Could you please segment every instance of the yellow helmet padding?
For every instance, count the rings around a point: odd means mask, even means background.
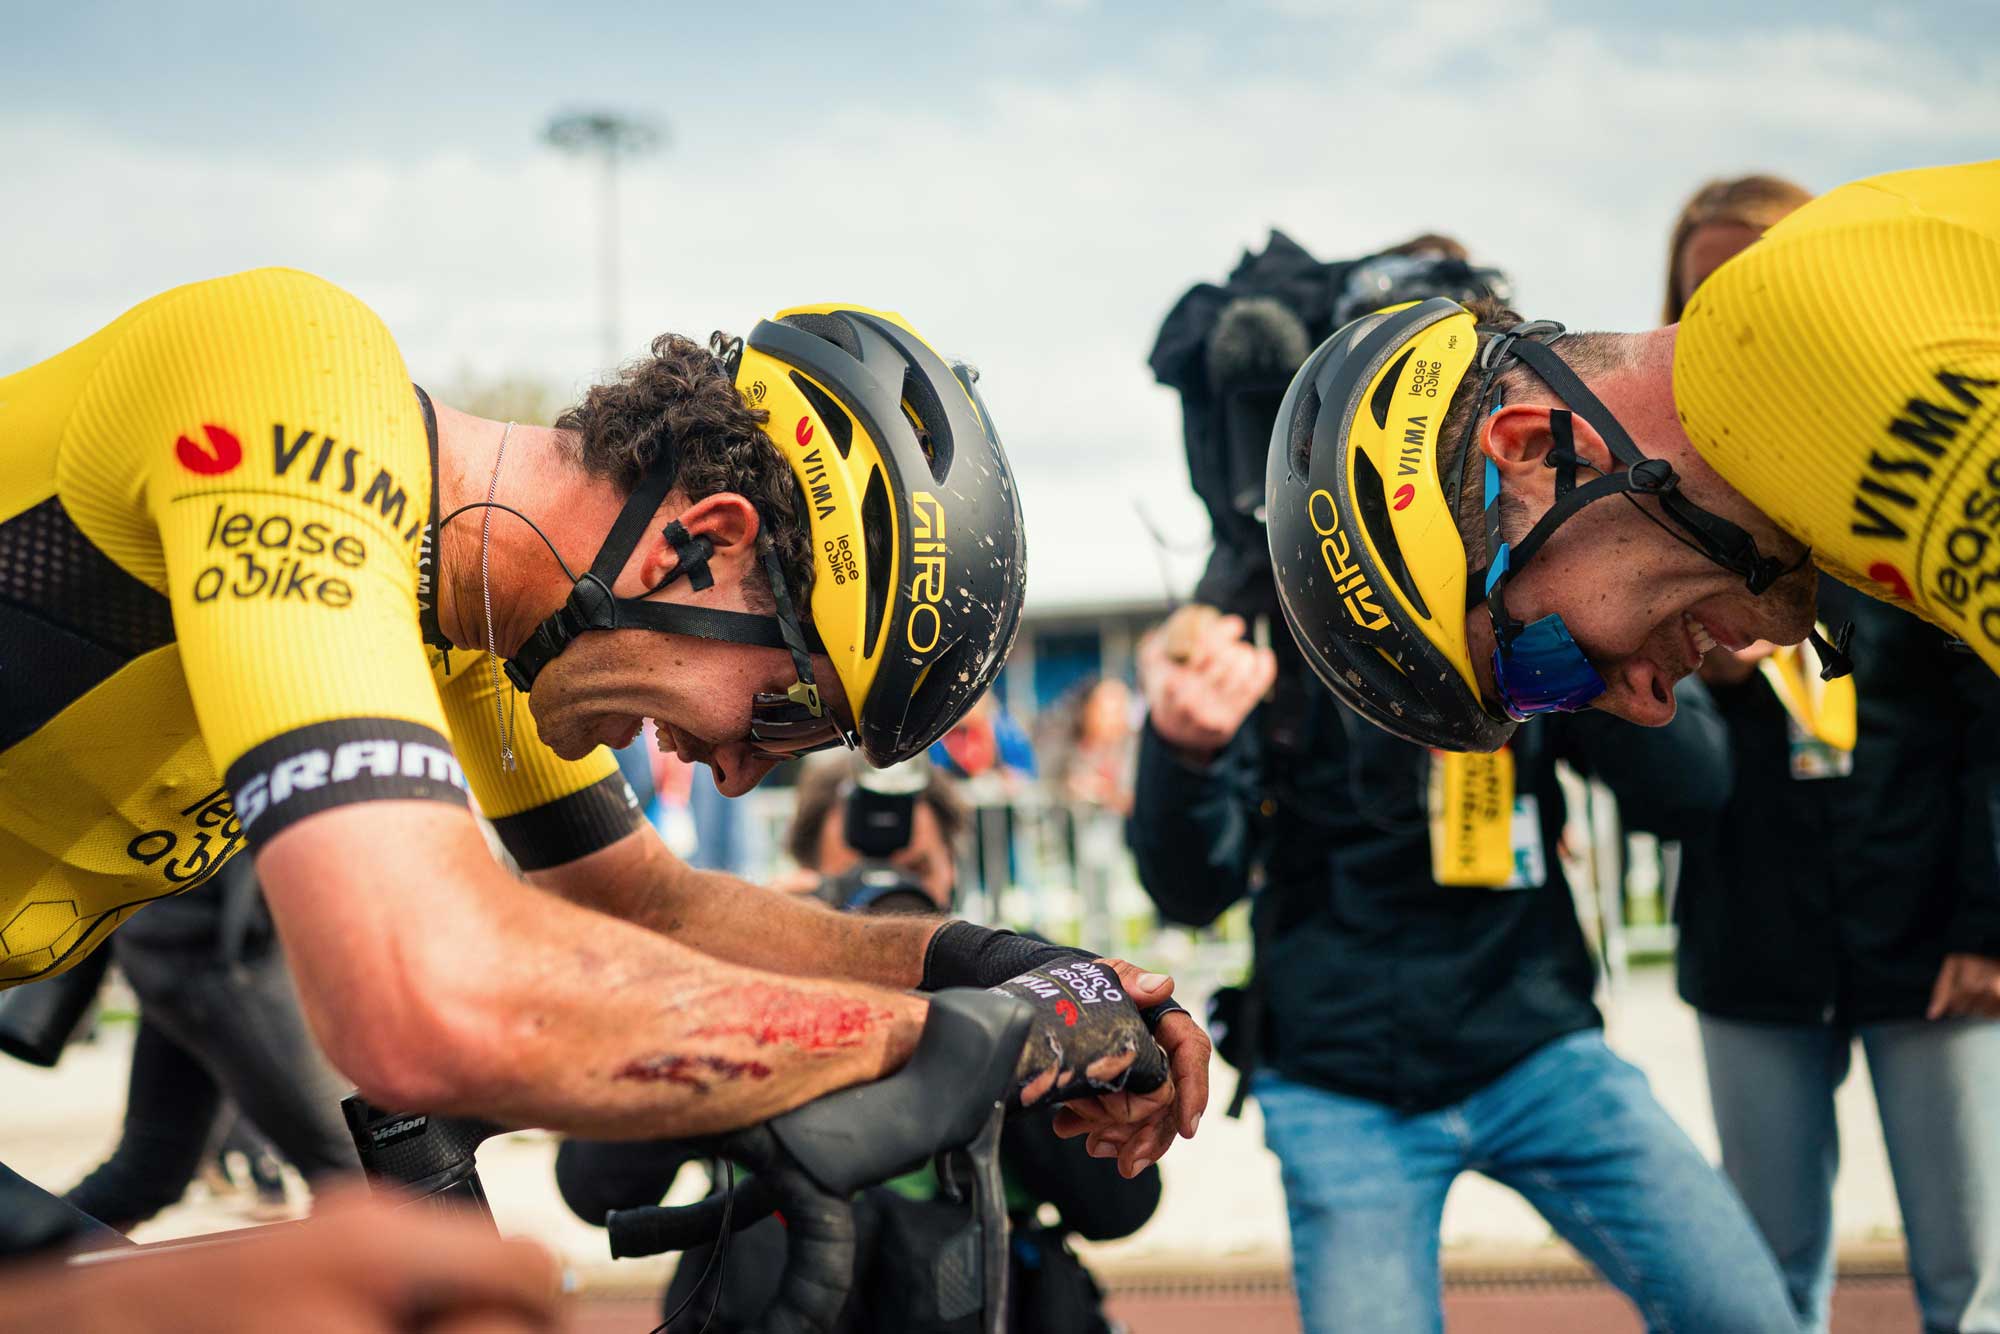
[[[1395,597],[1426,636],[1446,657],[1476,695],[1479,689],[1466,636],[1467,557],[1450,497],[1439,478],[1438,449],[1443,417],[1477,350],[1476,319],[1468,311],[1427,326],[1371,380],[1350,428],[1347,484],[1352,492],[1358,490],[1356,457],[1365,456],[1376,470],[1387,493],[1388,514],[1402,559],[1425,606],[1419,609],[1390,578],[1376,595]],[[1373,407],[1391,376],[1383,425],[1377,424]],[[1360,526],[1354,540],[1372,543],[1365,524]],[[1387,308],[1400,311],[1415,302]],[[1387,564],[1377,550],[1376,563]]]

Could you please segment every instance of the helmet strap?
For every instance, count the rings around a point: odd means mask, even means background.
[[[766,532],[759,533],[758,550],[771,583],[778,614],[770,616],[648,600],[679,577],[686,576],[695,591],[705,591],[715,583],[709,565],[715,548],[708,537],[691,535],[678,520],[668,523],[662,534],[677,554],[677,566],[640,598],[618,598],[611,590],[673,485],[678,471],[678,455],[669,445],[662,448],[627,499],[589,570],[577,577],[565,603],[540,624],[506,664],[507,675],[517,689],[527,694],[541,671],[580,635],[597,629],[640,628],[707,639],[789,650],[818,717],[818,696],[811,669],[810,650],[819,647],[816,634],[800,623]]]
[[[1713,562],[1743,577],[1750,592],[1760,594],[1791,569],[1760,552],[1753,537],[1741,527],[1691,502],[1681,490],[1679,476],[1668,462],[1644,455],[1615,416],[1551,346],[1532,338],[1515,338],[1506,351],[1527,365],[1550,389],[1592,423],[1614,459],[1626,467],[1623,475],[1634,479],[1628,486],[1603,486],[1611,477],[1603,477],[1573,493],[1587,498],[1565,508],[1566,496],[1559,484],[1557,502],[1516,552],[1521,564],[1554,526],[1588,502],[1623,490],[1657,497],[1664,515],[1685,532],[1696,549]],[[1568,411],[1551,411],[1551,433],[1558,432],[1557,447],[1549,456],[1551,466],[1568,468],[1572,479],[1576,461]]]

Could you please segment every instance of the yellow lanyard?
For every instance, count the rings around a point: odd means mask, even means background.
[[[1433,878],[1442,885],[1498,887],[1508,884],[1516,869],[1512,827],[1515,802],[1515,767],[1511,751],[1505,748],[1492,753],[1459,753],[1433,752],[1429,795],[1430,843]]]
[[[1828,681],[1820,680],[1820,659],[1810,643],[1780,647],[1760,664],[1761,673],[1800,730],[1835,750],[1853,751],[1858,729],[1856,689],[1852,675]]]

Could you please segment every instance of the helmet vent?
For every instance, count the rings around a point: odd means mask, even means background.
[[[1387,506],[1385,484],[1374,463],[1366,453],[1357,451],[1353,454],[1355,475],[1354,500],[1378,563],[1389,573],[1413,609],[1421,617],[1429,621],[1431,615],[1411,576],[1399,547]]]
[[[910,366],[905,372],[902,389],[902,404],[914,427],[933,480],[941,485],[951,469],[954,450],[948,415],[929,378]]]
[[[824,424],[842,459],[847,459],[851,448],[853,428],[852,419],[834,399],[810,380],[793,370],[789,376]]]
[[[818,337],[839,347],[850,356],[858,360],[863,357],[859,340],[845,319],[835,315],[816,313],[799,313],[784,316],[780,322]]]
[[[1402,370],[1413,354],[1414,347],[1405,351],[1381,378],[1371,397],[1370,404],[1371,414],[1377,428],[1386,430],[1388,413]]]
[[[1309,477],[1314,426],[1319,415],[1321,401],[1316,386],[1307,383],[1303,388],[1290,420],[1287,447],[1293,475],[1302,478]]]
[[[890,593],[892,575],[894,523],[882,469],[872,467],[862,503],[861,516],[866,565],[866,600],[863,645],[864,658],[873,656]]]
[[[923,674],[913,688],[903,726],[906,732],[921,734],[944,731],[939,723],[945,718],[955,702],[966,697],[972,665],[967,662],[968,642],[961,638],[948,643],[937,651]]]

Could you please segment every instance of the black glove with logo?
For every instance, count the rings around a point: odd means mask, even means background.
[[[935,933],[927,950],[923,977],[918,989],[929,992],[958,986],[995,987],[1024,973],[1073,959],[1094,963],[1098,956],[1090,952],[960,920],[951,920]],[[1140,1011],[1150,1032],[1167,1016],[1188,1011],[1171,998]]]
[[[1027,1107],[1116,1092],[1148,1093],[1160,1087],[1169,1076],[1166,1055],[1152,1038],[1147,1023],[1111,968],[1094,960],[1066,958],[989,988],[1025,1000],[1035,1009],[1035,1019],[1015,1070],[1017,1106]]]

